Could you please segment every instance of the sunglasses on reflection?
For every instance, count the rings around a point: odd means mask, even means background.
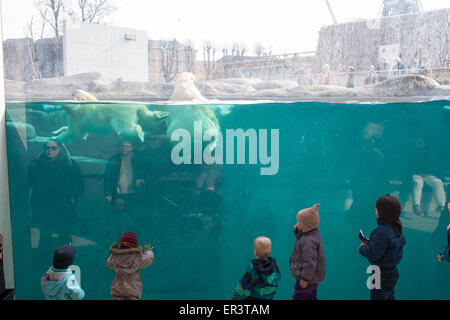
[[[48,146],[50,147],[45,147],[45,150],[50,150],[54,151],[60,148],[57,147],[55,146]]]

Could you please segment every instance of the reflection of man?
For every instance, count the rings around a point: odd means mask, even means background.
[[[353,158],[355,162],[351,170],[350,185],[352,192],[353,201],[346,218],[347,223],[348,223],[357,230],[361,228],[368,228],[371,222],[371,218],[367,213],[373,210],[373,194],[380,194],[385,191],[388,186],[388,172],[386,171],[385,154],[381,148],[381,144],[384,133],[384,128],[381,124],[369,122],[362,132],[362,139],[359,145],[355,145],[354,150]]]
[[[125,200],[127,206],[131,204],[135,200],[135,196],[138,188],[144,185],[145,183],[140,173],[139,167],[136,163],[136,159],[134,153],[136,142],[134,139],[129,138],[120,140],[120,152],[117,154],[109,158],[105,169],[104,188],[104,194],[107,201],[111,202],[114,196],[118,195]]]

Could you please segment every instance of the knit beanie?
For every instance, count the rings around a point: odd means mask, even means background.
[[[319,226],[319,214],[318,209],[320,206],[320,204],[316,204],[312,207],[303,209],[298,212],[297,217],[298,222],[303,232],[305,233],[318,228]]]
[[[129,232],[125,232],[122,236],[120,242],[120,248],[131,248],[136,247],[138,243],[138,239],[135,233]]]
[[[387,195],[382,196],[377,200],[376,204],[377,212],[378,210],[379,219],[392,225],[394,230],[396,234],[400,236],[402,233],[402,224],[400,220],[401,206],[400,201],[396,197],[389,194],[385,194]]]
[[[73,264],[75,257],[75,249],[69,244],[67,244],[56,249],[54,253],[53,262],[53,267],[57,269],[66,269],[71,265]]]

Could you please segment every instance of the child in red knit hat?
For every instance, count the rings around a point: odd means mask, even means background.
[[[142,253],[143,248],[138,245],[138,239],[135,233],[129,232],[125,232],[122,236],[119,245],[117,242],[112,245],[110,249],[111,254],[107,262],[107,266],[114,271],[116,275],[111,287],[111,295],[114,300],[140,300],[142,293],[142,282],[140,278],[140,270],[152,264],[154,260],[153,247],[147,244],[144,246],[146,252]]]

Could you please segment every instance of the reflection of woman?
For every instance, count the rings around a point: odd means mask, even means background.
[[[137,158],[134,153],[136,142],[131,138],[126,138],[120,140],[120,152],[117,154],[109,158],[105,169],[104,188],[104,194],[107,201],[111,203],[114,197],[118,195],[125,200],[125,206],[129,209],[131,208],[136,200],[136,195],[138,188],[143,186],[145,183],[140,172]]]
[[[33,160],[30,165],[28,174],[29,180],[29,187],[32,188],[31,196],[32,224],[39,229],[40,235],[39,246],[46,249],[50,246],[55,247],[59,245],[71,242],[71,230],[72,226],[75,222],[75,209],[76,201],[84,190],[84,184],[79,166],[65,155],[62,144],[58,141],[50,140],[44,146],[44,150],[37,159]],[[51,243],[53,232],[59,235],[57,244]]]
[[[432,161],[433,159],[426,141],[424,138],[419,138],[417,145],[417,149],[415,155],[415,164],[416,164],[414,172],[412,176],[413,184],[412,196],[413,204],[413,211],[417,214],[423,216],[425,215],[421,207],[423,186],[426,184],[430,186],[432,190],[433,196],[436,201],[437,205],[436,211],[440,213],[443,212],[446,200],[446,196],[442,180],[435,176],[435,171],[432,175],[430,171],[434,171],[433,165]]]

